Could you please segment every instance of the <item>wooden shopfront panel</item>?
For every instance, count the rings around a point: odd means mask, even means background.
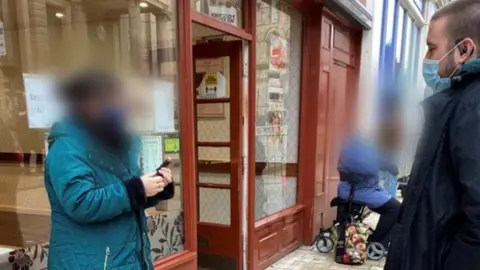
[[[254,213],[253,217],[255,221],[254,228],[250,235],[250,266],[254,269],[264,269],[299,246],[302,239],[302,216],[303,206],[299,205],[299,190],[300,182],[298,177],[299,159],[301,80],[302,76],[303,46],[303,16],[301,12],[286,1],[271,1],[257,0],[255,9],[256,19],[255,37],[256,59],[254,77],[256,85],[255,89],[256,105],[253,109],[255,116],[255,138],[248,138],[255,141],[255,153],[249,153],[255,156],[254,174],[255,178],[250,180],[250,185],[255,185],[252,196],[249,202],[255,202],[251,209]]]
[[[320,125],[327,126],[319,139],[326,142],[317,144],[317,155],[325,155],[325,162],[322,170],[322,165],[318,166],[316,177],[315,220],[314,226],[316,233],[321,226],[328,227],[335,218],[336,209],[330,207],[330,201],[337,196],[337,187],[339,179],[337,169],[337,165],[341,144],[346,134],[353,130],[355,125],[356,97],[360,49],[360,34],[358,30],[351,29],[324,13],[322,20],[321,37],[320,91],[324,93],[325,98],[321,99],[318,107],[320,116],[318,120]]]

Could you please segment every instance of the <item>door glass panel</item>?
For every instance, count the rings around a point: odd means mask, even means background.
[[[222,189],[205,188],[201,187],[203,188],[199,188],[199,202],[200,222],[214,223],[217,224],[230,225],[230,190]]]
[[[199,172],[199,183],[218,184],[223,184],[227,185],[230,184],[230,174],[228,173],[221,173],[203,172]]]
[[[242,8],[242,4],[243,0],[192,0],[192,9],[198,12],[205,14],[218,20],[224,23],[239,27],[242,27],[242,14],[243,16]]]
[[[229,57],[219,57],[217,58],[204,58],[195,60],[195,67],[194,80],[197,99],[220,98],[225,98],[230,96],[229,89],[230,73],[229,68]],[[209,30],[209,28],[201,28],[205,29]]]
[[[198,164],[197,168],[199,175],[198,181],[201,183],[222,184],[230,184],[230,148],[226,147],[198,147]]]
[[[202,164],[206,164],[205,163],[209,164],[228,163],[230,162],[230,149],[227,147],[198,147],[198,162]]]
[[[202,142],[230,142],[230,103],[211,103],[209,104],[197,104],[197,141]]]

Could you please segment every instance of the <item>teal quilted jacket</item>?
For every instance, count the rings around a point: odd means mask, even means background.
[[[138,161],[139,143],[135,143],[130,151],[123,157],[115,155],[97,145],[89,135],[71,120],[65,120],[53,126],[49,138],[49,152],[46,159],[45,170],[45,185],[51,205],[51,231],[48,270],[119,269],[137,270],[153,269],[150,253],[150,245],[147,235],[148,231],[144,209],[154,205],[161,199],[167,199],[173,197],[173,185],[167,186],[170,193],[166,195],[167,189],[155,197],[150,198],[140,207],[133,207],[125,183],[135,177],[141,176]]]

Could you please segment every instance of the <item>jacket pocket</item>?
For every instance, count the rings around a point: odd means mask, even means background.
[[[109,246],[106,251],[105,254],[104,269],[117,269],[126,265],[140,265],[140,259],[138,255],[136,242],[129,242],[122,245],[117,245]]]
[[[476,245],[471,245],[457,238],[451,246],[450,250],[446,253],[446,257],[444,263],[443,270],[471,269],[477,269],[480,265],[480,256],[479,258],[480,251],[480,247]]]

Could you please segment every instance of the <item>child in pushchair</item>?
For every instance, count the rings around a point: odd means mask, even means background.
[[[337,207],[337,217],[332,227],[326,230],[322,229],[316,239],[316,245],[318,250],[323,253],[328,252],[334,249],[339,233],[338,228],[343,224],[356,224],[362,227],[364,214],[365,206],[374,212],[380,214],[380,218],[375,230],[368,229],[369,233],[367,244],[367,255],[369,259],[377,260],[385,256],[390,240],[390,233],[396,220],[400,206],[400,203],[379,185],[379,173],[380,169],[388,169],[389,166],[384,166],[381,161],[374,146],[364,141],[358,137],[354,137],[345,144],[340,154],[338,165],[338,169],[340,176],[340,182],[338,186],[338,196],[331,201],[330,206]]]

